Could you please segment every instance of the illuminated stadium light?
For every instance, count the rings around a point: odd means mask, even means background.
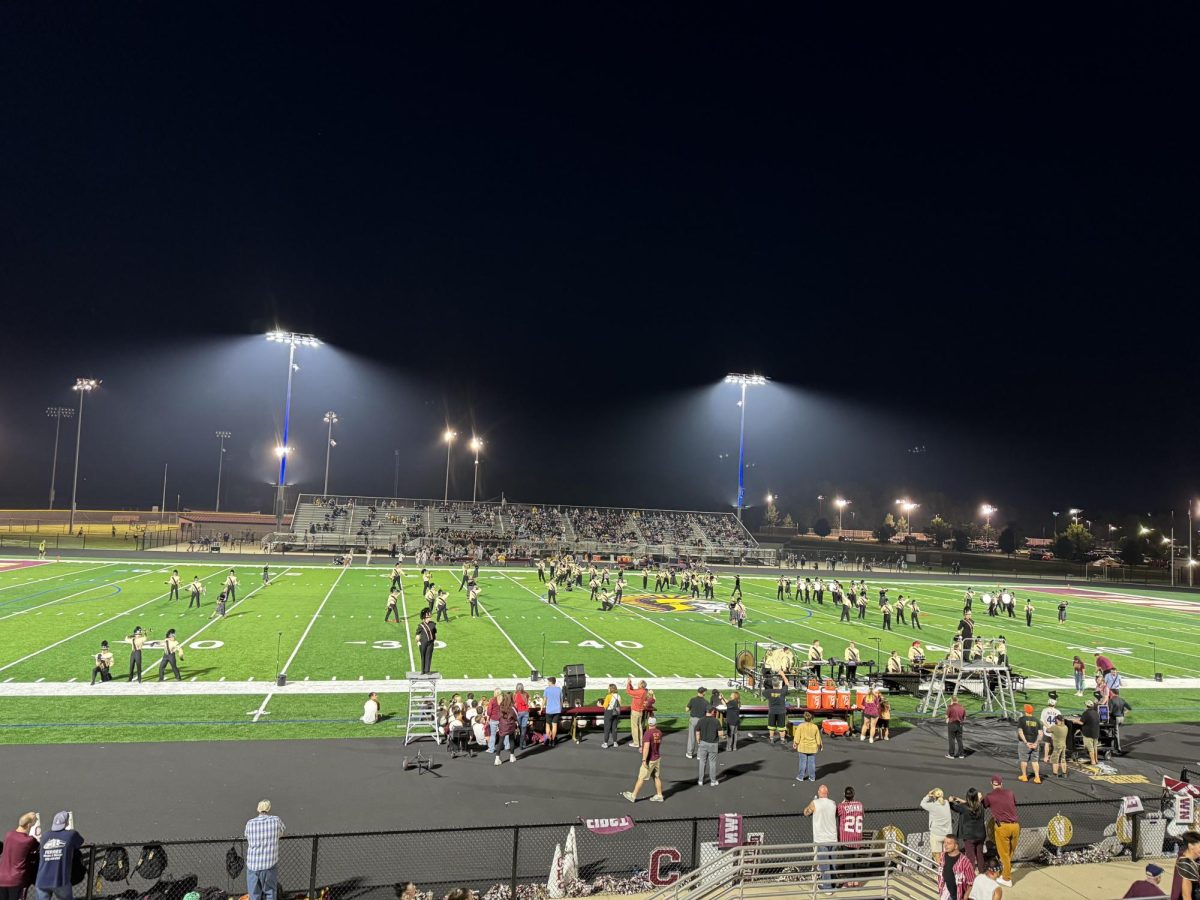
[[[268,340],[277,343],[289,345],[288,370],[282,439],[276,451],[280,458],[280,469],[277,484],[276,509],[275,514],[277,530],[281,529],[284,513],[287,457],[292,450],[288,445],[293,374],[299,369],[294,360],[297,346],[312,348],[320,347],[321,343],[314,335],[280,330],[272,330],[265,335]]]
[[[908,524],[908,533],[911,534],[913,530],[912,515],[912,511],[920,507],[920,504],[912,502],[909,498],[904,498],[895,500],[895,505],[898,505],[905,514]]]
[[[744,458],[745,438],[746,390],[748,386],[762,386],[768,384],[768,379],[764,376],[756,374],[730,373],[724,378],[724,383],[740,385],[741,395],[739,405],[741,412],[741,418],[739,444],[738,487],[737,502],[737,517],[740,523],[743,514],[745,493],[744,478],[745,463]]]
[[[843,516],[845,507],[851,505],[852,501],[847,500],[838,496],[834,501],[834,505],[838,510],[838,524],[839,534],[842,530],[843,526]]]
[[[77,439],[75,457],[71,506],[68,531],[73,532],[74,523],[77,506],[77,491],[81,438],[84,396],[97,389],[102,382],[93,378],[77,378],[75,384],[72,389],[79,393],[79,403],[77,423]]]
[[[323,492],[323,496],[328,496],[328,487],[331,449],[337,444],[332,437],[332,426],[338,422],[338,417],[335,411],[329,410],[324,415],[323,420],[328,426],[324,483]]]

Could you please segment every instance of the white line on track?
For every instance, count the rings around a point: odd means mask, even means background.
[[[68,572],[62,572],[56,575],[52,575],[41,578],[15,584],[0,587],[0,591],[36,584],[46,581],[69,576],[81,574],[100,568],[115,566],[117,562],[108,562],[82,569],[75,569]]]
[[[569,620],[573,622],[624,657],[651,677],[658,677],[644,664],[633,658],[584,624],[559,608],[558,604],[546,604],[546,606],[558,612]],[[540,594],[505,573],[506,578],[532,594],[541,601]]]
[[[168,591],[129,609],[101,621],[74,634],[46,646],[14,661],[0,667],[0,672],[4,671],[45,652],[61,645],[132,613],[164,598],[169,596],[170,592]],[[223,567],[217,571],[201,580],[206,581],[220,574],[224,571]]]
[[[329,598],[348,569],[344,566],[310,620],[308,625],[279,674],[285,674],[298,653],[303,643],[304,642]]]

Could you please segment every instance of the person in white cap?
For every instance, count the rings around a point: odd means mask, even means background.
[[[246,823],[245,836],[247,843],[245,860],[247,880],[247,893],[251,900],[276,900],[278,888],[279,839],[286,829],[280,818],[271,814],[271,801],[264,799],[257,804],[257,816]]]

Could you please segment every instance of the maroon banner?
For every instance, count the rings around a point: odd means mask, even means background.
[[[718,824],[718,839],[717,844],[720,849],[727,849],[742,845],[744,841],[744,827],[742,815],[728,813],[719,815]]]

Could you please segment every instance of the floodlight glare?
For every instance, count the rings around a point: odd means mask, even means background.
[[[281,458],[286,456],[294,452],[294,448],[281,445],[274,447],[274,453]]]
[[[470,449],[477,452],[482,448],[483,442],[476,437],[473,437],[469,444]]]
[[[293,376],[298,369],[295,360],[295,353],[298,346],[313,348],[320,346],[320,342],[314,335],[278,330],[267,332],[266,338],[270,341],[289,345],[288,371],[282,439],[281,445],[288,450],[276,449],[280,459],[280,470],[277,485],[276,508],[275,512],[277,529],[281,529],[284,514],[286,462],[289,450],[288,443],[290,416],[290,408]]]
[[[737,516],[740,523],[742,516],[745,496],[744,477],[745,464],[744,459],[745,432],[746,392],[747,386],[762,386],[768,384],[768,379],[764,376],[755,374],[737,373],[730,373],[724,378],[724,383],[740,385],[741,397],[739,405],[741,412],[741,418],[739,444],[739,454]]]
[[[478,486],[479,462],[479,455],[483,445],[483,441],[476,436],[472,436],[469,445],[470,449],[474,452],[474,473],[473,482],[472,503],[476,502]]]
[[[456,432],[450,429],[446,429],[443,433],[442,438],[445,442],[450,443],[456,438]]]
[[[456,432],[447,426],[442,435],[442,439],[446,444],[447,448],[446,467],[444,491],[444,503],[448,501],[448,490],[452,444],[456,437]]]

